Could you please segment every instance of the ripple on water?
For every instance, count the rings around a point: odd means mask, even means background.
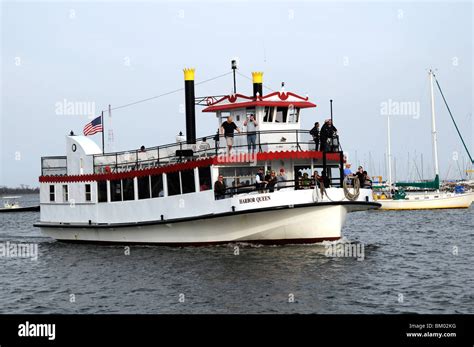
[[[2,281],[0,292],[1,313],[267,313],[474,313],[474,275],[472,270],[474,241],[474,209],[466,210],[391,212],[372,211],[350,214],[343,232],[344,236],[342,240],[315,245],[257,246],[239,242],[239,255],[234,255],[236,244],[194,248],[177,248],[146,246],[132,246],[130,255],[125,255],[123,246],[77,245],[60,243],[43,236],[32,224],[38,219],[38,213],[18,214],[14,217],[2,216],[0,227],[0,242],[33,242],[39,244],[39,257],[37,261],[22,259],[0,258],[0,274]],[[364,247],[364,260],[326,257],[326,247],[346,243]],[[70,303],[71,293],[75,298],[75,303]]]

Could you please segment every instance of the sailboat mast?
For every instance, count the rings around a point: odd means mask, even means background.
[[[391,161],[392,163],[391,154],[391,140],[390,121],[390,117],[391,116],[387,115],[387,152],[388,172],[388,185],[389,189],[391,189],[392,183],[392,168]]]
[[[432,136],[433,155],[434,163],[435,176],[439,178],[439,166],[438,159],[437,138],[437,132],[436,127],[435,112],[434,99],[433,82],[434,72],[430,69],[429,73],[430,77],[431,104]]]

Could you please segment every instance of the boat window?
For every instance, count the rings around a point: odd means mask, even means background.
[[[138,188],[138,198],[141,199],[146,199],[150,198],[150,176],[145,176],[143,177],[139,177],[137,178]]]
[[[91,197],[91,185],[89,184],[85,184],[85,201],[90,202],[92,200]]]
[[[107,202],[107,181],[99,181],[97,182],[98,192],[98,201],[99,203],[103,202]]]
[[[63,185],[62,188],[63,198],[63,202],[68,202],[69,198],[68,200],[68,187],[67,185]]]
[[[55,200],[55,186],[53,185],[51,185],[49,186],[50,190],[50,202],[54,202]]]
[[[178,195],[181,194],[180,186],[179,173],[180,172],[172,172],[167,174],[167,176],[168,196]]]
[[[265,107],[265,113],[263,121],[266,122],[272,122],[273,120],[273,115],[274,107]]]
[[[299,108],[296,108],[291,105],[290,106],[288,109],[288,123],[298,123],[299,119]]]
[[[134,182],[133,178],[127,178],[122,180],[123,192],[123,200],[125,201],[130,200],[134,200]]]
[[[198,167],[199,179],[200,191],[204,191],[212,189],[211,188],[211,172],[210,167],[200,167],[199,169]]]
[[[196,191],[195,187],[195,183],[194,170],[192,169],[190,170],[185,170],[181,172],[182,192],[184,194],[188,193],[192,193]]]
[[[111,197],[111,201],[122,201],[122,197],[121,192],[122,188],[121,184],[121,180],[112,180],[111,182],[110,180]]]
[[[151,189],[152,197],[154,198],[158,197],[162,197],[164,196],[163,183],[163,179],[161,174],[157,175],[153,175],[149,177],[151,177]]]
[[[288,108],[284,107],[278,107],[276,112],[275,121],[275,122],[280,123],[286,123],[287,120]]]
[[[238,187],[236,188],[242,187],[253,186],[255,182],[255,177],[257,173],[257,167],[250,167],[232,167],[220,168],[219,174],[223,175],[227,187]]]

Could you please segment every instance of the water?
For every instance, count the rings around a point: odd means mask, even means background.
[[[131,246],[130,255],[125,255],[124,246],[77,245],[60,243],[43,236],[32,224],[39,218],[39,213],[0,214],[0,242],[38,242],[39,252],[38,260],[0,257],[0,313],[330,313],[474,313],[474,235],[474,207],[467,210],[396,212],[365,212],[350,214],[343,232],[346,239],[364,246],[364,260],[360,261],[354,258],[326,258],[324,245],[284,246],[261,246],[239,245],[239,255],[234,255],[235,245],[194,248],[174,248],[150,246]],[[25,196],[23,204],[34,204],[38,196]]]

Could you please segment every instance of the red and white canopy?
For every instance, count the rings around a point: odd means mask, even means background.
[[[282,92],[274,92],[266,95],[254,97],[252,96],[247,96],[239,94],[228,95],[216,100],[212,98],[207,98],[207,106],[202,112],[212,112],[260,106],[269,106],[288,107],[292,106],[296,108],[307,108],[316,107],[316,104],[309,102],[309,97],[303,97],[293,93],[281,91]]]

